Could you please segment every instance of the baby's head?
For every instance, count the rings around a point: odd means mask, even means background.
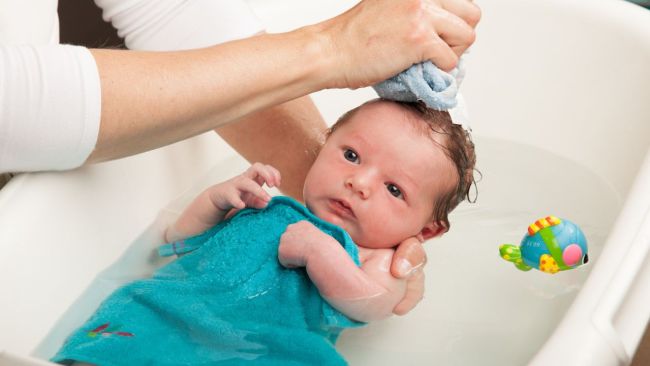
[[[449,229],[448,215],[467,195],[472,182],[475,159],[474,146],[468,134],[461,126],[452,124],[448,113],[428,109],[420,104],[372,100],[344,114],[331,129],[328,137],[306,179],[304,190],[304,202],[317,216],[346,230],[358,245],[371,248],[389,248],[414,235],[424,240],[441,235]]]

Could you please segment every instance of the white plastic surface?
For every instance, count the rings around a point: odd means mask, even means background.
[[[609,236],[606,246],[583,288],[553,335],[532,361],[532,365],[547,365],[549,360],[559,354],[563,355],[563,362],[573,365],[629,365],[650,318],[650,149],[641,170],[614,227]]]
[[[625,365],[635,350],[650,313],[648,256],[649,164],[643,161],[650,145],[650,110],[648,86],[650,74],[650,12],[620,0],[477,0],[484,12],[463,87],[477,140],[489,142],[479,157],[479,167],[485,176],[484,187],[504,187],[509,191],[523,192],[514,203],[499,201],[494,189],[479,192],[479,211],[494,214],[493,220],[467,221],[475,211],[459,211],[457,230],[441,243],[428,246],[427,295],[420,307],[407,317],[395,319],[341,339],[344,352],[359,364],[431,364],[434,356],[451,361],[442,364],[520,365],[533,357],[524,347],[539,341],[524,331],[544,327],[556,328],[532,362],[537,365]],[[45,355],[46,337],[72,304],[82,296],[97,274],[115,262],[158,216],[161,209],[221,163],[230,153],[210,135],[128,159],[61,174],[44,173],[19,176],[0,195],[0,350],[27,356],[40,344],[39,355]],[[537,212],[541,207],[527,207],[525,193],[538,183],[530,180],[539,180],[560,199],[557,203],[577,221],[588,216],[592,220],[582,227],[593,233],[606,233],[609,239],[597,242],[590,267],[584,272],[557,278],[557,283],[577,278],[568,292],[546,300],[552,305],[571,300],[579,287],[583,287],[571,305],[559,325],[546,313],[533,313],[519,329],[524,329],[518,344],[492,344],[493,336],[508,332],[510,324],[501,319],[454,319],[459,314],[515,312],[519,304],[512,301],[511,309],[500,307],[510,299],[474,298],[460,289],[465,287],[483,295],[482,290],[498,284],[520,285],[522,293],[548,280],[533,272],[521,274],[497,258],[498,242],[475,242],[471,232],[489,232],[497,220],[510,220],[511,231],[502,231],[503,240],[521,235],[527,223],[502,215],[506,207],[520,203],[522,214]],[[326,18],[351,6],[355,1],[250,0],[252,6],[271,31],[281,31]],[[514,151],[536,151],[561,158],[585,170],[579,181],[592,177],[594,186],[575,186],[537,159],[529,163],[540,168],[518,177],[518,171],[500,171],[497,163]],[[366,89],[357,91],[324,91],[314,96],[317,104],[330,123],[342,112],[374,95]],[[455,272],[440,270],[453,259],[466,266]],[[462,362],[453,352],[474,356],[475,362]],[[497,347],[511,353],[509,358],[500,359]],[[1,355],[0,365],[14,365]],[[459,287],[458,299],[454,298],[453,286]],[[557,290],[557,284],[541,288]],[[580,275],[590,275],[583,284]],[[526,281],[537,282],[527,289]]]
[[[130,244],[158,214],[160,210],[207,172],[214,163],[232,152],[212,133],[182,143],[131,158],[97,165],[65,173],[44,173],[20,175],[12,180],[0,193],[0,288],[2,292],[0,299],[0,349],[20,354],[29,354],[46,335],[57,320],[93,280],[96,275],[115,261]]]
[[[0,0],[0,39],[0,43],[7,44],[36,44],[40,45],[58,43],[59,39],[59,26],[57,14],[57,0],[23,0],[19,1],[11,0]]]

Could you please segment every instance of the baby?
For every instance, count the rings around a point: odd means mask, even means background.
[[[160,248],[161,255],[179,254],[180,258],[157,271],[152,278],[136,281],[114,292],[81,328],[71,335],[53,360],[65,363],[76,361],[103,365],[126,365],[239,364],[247,360],[263,364],[346,364],[333,345],[342,329],[390,316],[406,292],[406,281],[393,278],[389,270],[395,245],[412,236],[424,241],[439,236],[449,229],[448,215],[467,195],[472,182],[475,159],[474,147],[467,132],[452,123],[447,113],[430,110],[420,105],[373,100],[348,112],[331,128],[327,139],[306,178],[303,195],[306,207],[287,197],[271,197],[261,186],[277,187],[281,180],[279,172],[271,166],[255,163],[242,175],[209,188],[198,196],[167,231],[166,238],[170,243]]]

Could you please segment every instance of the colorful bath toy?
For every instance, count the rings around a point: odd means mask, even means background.
[[[565,219],[560,219],[554,216],[548,216],[538,220],[528,227],[528,232],[522,240],[519,246],[508,244],[501,245],[499,249],[501,257],[506,260],[514,263],[515,267],[523,271],[527,271],[534,268],[546,273],[554,274],[560,271],[574,269],[588,262],[587,242],[583,232],[577,225]]]

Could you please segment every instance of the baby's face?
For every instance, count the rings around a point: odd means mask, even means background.
[[[358,245],[370,248],[387,248],[392,247],[409,237],[418,235],[428,225],[433,222],[434,204],[439,196],[450,190],[457,180],[454,165],[441,149],[425,134],[414,127],[411,114],[392,103],[380,102],[365,105],[345,123],[336,129],[326,142],[307,176],[304,189],[304,197],[306,204],[315,215],[346,230]]]

